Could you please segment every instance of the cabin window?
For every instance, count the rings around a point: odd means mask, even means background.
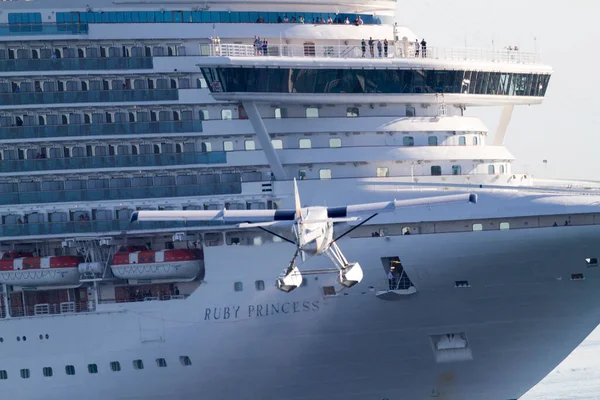
[[[499,172],[500,174],[504,174],[505,173],[505,169],[504,165],[500,165],[499,168]]]
[[[406,116],[409,117],[414,117],[416,114],[415,108],[411,106],[406,106]]]
[[[305,180],[307,179],[307,175],[306,170],[299,170],[298,172],[298,176],[299,180]]]
[[[7,371],[5,370],[0,370],[0,380],[6,380],[8,378]]]
[[[209,118],[209,114],[208,110],[204,109],[203,109],[199,111],[199,119],[202,120],[208,120]]]
[[[274,118],[277,119],[281,119],[282,117],[281,113],[281,109],[279,108],[275,108],[274,113]]]
[[[243,283],[241,282],[235,282],[234,285],[234,290],[235,292],[239,292],[243,291]]]
[[[431,175],[434,176],[438,176],[442,175],[442,171],[441,166],[431,166]]]
[[[223,236],[221,233],[217,232],[209,232],[211,233],[206,233],[204,236],[204,244],[207,246],[219,246],[223,245]]]
[[[283,149],[283,141],[280,139],[274,139],[272,140],[271,141],[272,145],[274,149]]]
[[[245,150],[248,151],[252,151],[256,150],[256,148],[254,140],[246,140],[245,143]]]
[[[167,367],[167,363],[165,359],[163,358],[157,358],[156,361],[157,366],[162,368]]]
[[[65,367],[65,371],[67,375],[75,375],[75,367],[72,365],[68,365]]]
[[[494,165],[489,165],[488,168],[488,174],[492,175],[495,174],[495,169]]]
[[[407,136],[403,137],[403,146],[414,146],[414,137],[410,136]]]
[[[472,225],[472,230],[475,231],[482,231],[483,229],[483,225],[479,223],[477,223]]]
[[[233,151],[233,142],[231,141],[224,141],[223,144],[223,150],[226,151]]]
[[[259,280],[255,281],[255,286],[257,291],[261,291],[265,290],[265,284],[263,280]]]
[[[319,174],[320,179],[330,179],[332,178],[331,169],[320,169]]]
[[[459,145],[461,146],[465,146],[466,144],[466,138],[464,136],[460,136],[459,139]]]
[[[51,367],[44,367],[43,370],[43,376],[46,377],[52,377],[53,375],[53,371]]]
[[[342,143],[341,138],[330,138],[329,141],[329,147],[332,148],[338,148],[342,147]]]
[[[376,176],[379,177],[389,177],[389,168],[387,167],[378,167],[376,171]]]
[[[306,117],[307,118],[319,118],[319,110],[318,108],[309,107],[308,109],[307,107],[305,113]]]
[[[478,138],[479,137],[475,136],[473,138],[473,145],[476,146],[478,145]]]
[[[501,222],[499,226],[500,230],[508,230],[510,229],[510,225],[509,222]]]
[[[311,140],[312,139],[304,138],[299,140],[299,148],[302,149],[309,149],[312,147]]]
[[[453,165],[452,168],[452,174],[455,175],[461,175],[462,173],[462,169],[460,165]]]
[[[110,367],[112,371],[117,372],[121,371],[120,362],[116,361],[112,361],[114,362],[110,362]]]
[[[180,356],[180,363],[184,366],[191,366],[192,364],[190,357],[186,356]]]
[[[359,115],[359,109],[356,107],[348,107],[347,110],[347,117],[358,117]]]
[[[21,378],[26,379],[30,378],[30,370],[28,369],[21,369],[20,372]]]
[[[232,110],[228,109],[223,109],[222,111],[221,109],[221,114],[222,120],[231,120],[233,119],[233,115]]]
[[[88,364],[88,371],[90,374],[94,374],[98,373],[98,369],[97,364]]]
[[[308,283],[308,281],[306,277],[303,277],[302,280],[301,287],[306,287]]]
[[[587,267],[597,267],[598,265],[598,259],[596,258],[588,258],[585,260],[586,262]]]
[[[437,146],[438,144],[438,140],[437,136],[429,136],[428,139],[428,145],[431,146]]]
[[[133,366],[135,370],[140,370],[144,369],[143,361],[140,359],[136,359],[138,360],[133,360]]]
[[[327,286],[323,287],[323,295],[326,296],[335,296],[336,294],[335,288],[332,286]]]

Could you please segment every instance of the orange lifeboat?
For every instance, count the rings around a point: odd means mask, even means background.
[[[0,261],[0,283],[10,285],[28,287],[76,285],[79,284],[80,275],[78,270],[78,266],[81,261],[80,257],[74,256],[31,257],[31,253],[20,253],[18,258],[13,254],[2,253]]]
[[[144,280],[166,280],[189,281],[193,280],[202,275],[203,269],[203,252],[199,249],[172,249],[155,251],[146,249],[140,250],[138,246],[123,246],[114,256],[111,268],[114,275],[119,278],[123,279]]]

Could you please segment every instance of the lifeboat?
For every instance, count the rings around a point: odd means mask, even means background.
[[[202,275],[203,269],[203,254],[202,250],[196,249],[176,249],[160,250],[156,251],[152,250],[141,250],[127,246],[122,248],[113,256],[113,262],[111,266],[112,271],[115,276],[122,279],[145,280],[177,280],[182,281],[193,280],[197,277]]]
[[[3,253],[0,262],[0,283],[9,285],[27,287],[76,285],[79,284],[80,275],[78,270],[78,266],[81,261],[79,257],[71,256],[30,257],[30,256],[23,257],[23,253],[17,258],[11,258],[15,255],[7,256]]]

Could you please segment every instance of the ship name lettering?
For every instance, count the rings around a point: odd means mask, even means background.
[[[320,304],[318,300],[316,301],[292,301],[280,303],[254,304],[247,305],[247,314],[248,318],[264,317],[282,314],[293,314],[309,312],[317,312],[320,308]],[[242,317],[241,306],[226,306],[224,307],[217,307],[205,308],[204,321],[231,320],[236,320]]]

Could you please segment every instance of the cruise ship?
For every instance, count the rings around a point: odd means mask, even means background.
[[[513,46],[491,49],[435,48],[395,20],[396,1],[235,1],[73,0],[1,0],[0,17],[0,391],[5,399],[172,399],[515,400],[524,394],[572,352],[600,322],[600,199],[596,182],[541,179],[512,170],[514,158],[504,144],[514,107],[543,103],[553,70],[535,53]],[[322,255],[301,254],[294,269],[303,277],[283,287],[281,271],[291,265],[294,229],[227,221],[226,215],[301,216],[308,210],[326,210],[340,254],[362,267],[361,276],[348,284],[343,271]],[[344,218],[352,204],[417,204],[357,219]],[[469,113],[475,107],[496,107],[501,113],[498,126],[489,127]],[[466,195],[479,201],[432,205],[435,199]],[[144,220],[141,215],[180,216],[166,220]],[[189,215],[214,215],[200,222]]]

